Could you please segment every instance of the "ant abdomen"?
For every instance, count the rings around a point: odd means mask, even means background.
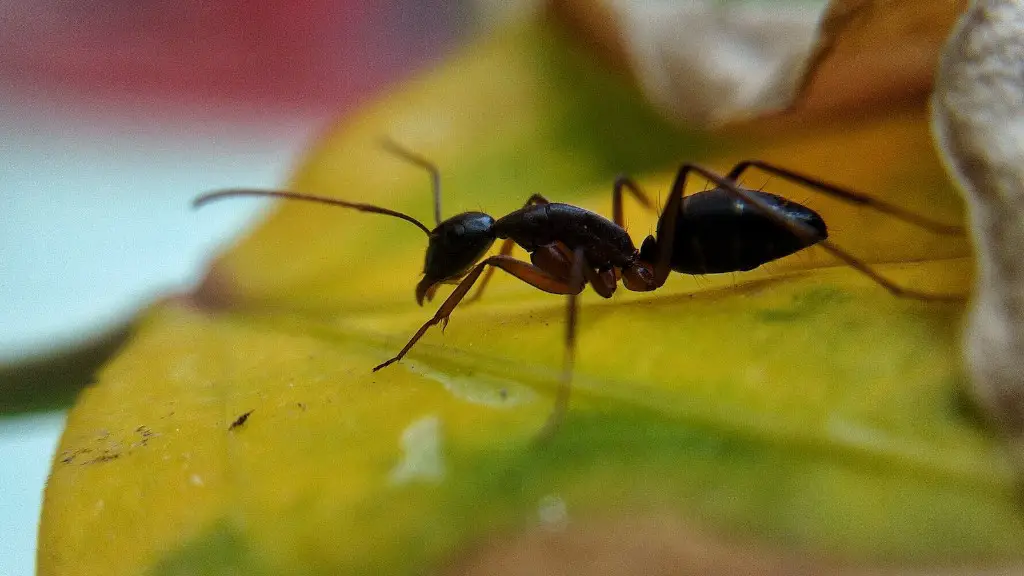
[[[748,271],[814,245],[828,237],[827,227],[820,215],[810,208],[769,193],[744,189],[787,220],[805,225],[813,234],[797,234],[792,227],[779,226],[779,219],[720,188],[688,195],[683,201],[676,224],[671,261],[671,270],[692,275]]]

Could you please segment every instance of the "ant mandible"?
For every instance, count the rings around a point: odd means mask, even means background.
[[[423,277],[414,290],[418,304],[431,300],[440,283],[458,284],[434,315],[420,327],[398,354],[373,368],[375,372],[402,359],[432,325],[447,326],[448,319],[486,269],[477,292],[469,301],[479,299],[496,267],[544,292],[568,296],[563,370],[553,408],[541,432],[542,439],[556,429],[568,407],[573,372],[579,295],[588,284],[603,298],[611,298],[620,279],[627,290],[645,292],[663,287],[671,271],[694,275],[751,270],[816,244],[897,296],[928,300],[962,300],[960,295],[925,293],[901,287],[830,241],[825,221],[812,209],[770,193],[739,187],[738,178],[751,167],[853,204],[865,206],[940,234],[963,234],[963,227],[940,223],[888,203],[760,160],[741,161],[724,176],[696,164],[686,163],[680,167],[663,210],[659,215],[655,235],[648,235],[638,250],[624,228],[623,197],[626,191],[648,209],[656,209],[634,180],[621,175],[613,185],[613,220],[577,206],[552,202],[536,193],[520,208],[498,219],[481,212],[468,211],[442,221],[440,175],[436,165],[391,141],[384,141],[385,150],[430,172],[437,226],[432,230],[410,215],[377,206],[288,191],[272,190],[231,189],[211,192],[194,199],[195,208],[218,198],[245,196],[269,196],[322,203],[399,218],[418,226],[428,237]],[[716,185],[710,190],[685,195],[686,180],[693,173]],[[530,263],[511,257],[515,244],[530,253]],[[482,259],[496,239],[504,239],[498,254]]]

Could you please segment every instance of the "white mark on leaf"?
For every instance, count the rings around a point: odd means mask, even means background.
[[[549,495],[544,497],[539,501],[538,508],[538,516],[543,529],[553,532],[561,532],[566,528],[569,519],[566,504],[562,498],[556,495]]]
[[[436,415],[431,415],[420,418],[408,426],[403,432],[400,440],[403,452],[402,458],[390,472],[389,479],[392,485],[400,485],[412,482],[438,482],[442,480],[444,475],[444,465],[441,453],[440,419]]]

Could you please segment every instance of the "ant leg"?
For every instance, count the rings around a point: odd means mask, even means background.
[[[466,300],[467,304],[475,302],[480,299],[494,272],[494,268],[488,268],[481,281],[478,288],[475,293]],[[514,248],[515,243],[512,237],[504,240],[500,248],[499,255],[509,256]],[[550,202],[543,196],[539,194],[532,194],[524,205],[524,208],[536,204],[549,204]]]
[[[531,260],[533,264],[554,276],[568,281],[571,277],[574,264],[574,252],[560,242],[549,245],[543,246],[531,253]],[[584,285],[590,285],[602,298],[610,298],[616,290],[617,280],[613,269],[600,270],[588,265],[584,266],[583,273]]]
[[[588,284],[603,298],[611,298],[617,287],[617,279],[613,269],[601,271],[587,266],[584,270],[585,278]]]
[[[656,210],[656,207],[633,179],[625,175],[619,175],[616,179],[613,186],[613,221],[616,225],[625,228],[623,208],[623,189],[629,191],[635,199],[652,212]]]
[[[568,280],[572,278],[573,271],[576,260],[576,251],[571,250],[561,241],[550,245],[542,247],[531,253],[531,261],[539,267],[558,277]],[[583,277],[584,285],[589,285],[603,298],[610,298],[616,290],[618,280],[613,269],[601,270],[594,268],[587,263],[583,268]]]
[[[956,294],[943,294],[927,293],[904,288],[881,275],[868,265],[840,248],[826,239],[821,239],[817,232],[808,225],[788,217],[737,185],[734,180],[722,176],[698,165],[684,164],[681,169],[664,214],[668,227],[664,232],[670,242],[674,237],[675,220],[681,200],[682,187],[687,173],[692,171],[697,173],[734,196],[759,210],[777,223],[805,241],[809,245],[818,244],[856,270],[867,276],[896,296],[933,301],[963,301],[964,296]],[[670,257],[670,247],[660,246],[659,259],[660,265],[662,254],[667,252]],[[670,207],[674,202],[676,207],[670,212]]]
[[[494,267],[490,267],[483,276],[477,289],[466,301],[467,304],[474,303],[480,299],[493,274],[495,269]],[[514,240],[511,237],[503,241],[499,251],[499,255],[504,256],[510,256],[515,244]]]
[[[497,255],[488,258],[474,267],[463,279],[440,307],[433,317],[421,326],[401,351],[394,357],[373,368],[375,372],[403,358],[432,325],[442,324],[442,329],[447,323],[450,315],[463,299],[477,280],[485,267],[496,267],[543,291],[554,294],[569,294],[581,291],[582,287],[573,286],[536,266],[507,256]]]
[[[682,203],[685,193],[686,179],[691,171],[713,174],[697,165],[686,163],[681,166],[674,181],[664,208],[659,216],[657,227],[658,232],[657,245],[658,252],[653,265],[653,278],[648,281],[647,290],[654,290],[664,285],[671,270],[671,259],[674,246],[674,238],[678,216],[682,208]]]
[[[544,441],[550,438],[560,425],[568,409],[570,400],[572,379],[574,368],[578,314],[578,295],[583,289],[585,285],[584,280],[585,270],[589,268],[586,262],[583,249],[578,247],[573,253],[573,264],[568,285],[572,289],[567,300],[567,312],[563,368],[553,409],[537,437],[537,441]]]
[[[825,182],[821,180],[786,169],[767,162],[756,160],[749,160],[737,163],[725,177],[734,182],[738,182],[738,178],[743,172],[752,167],[758,168],[768,173],[807,187],[849,203],[858,205],[867,206],[898,219],[918,226],[938,234],[951,235],[962,235],[965,231],[963,226],[946,224],[928,218],[887,202]]]
[[[423,168],[429,172],[431,179],[432,188],[434,203],[434,210],[435,220],[438,225],[442,222],[440,173],[436,165],[431,162],[424,157],[409,150],[389,138],[384,138],[381,144],[384,149],[400,158]]]
[[[895,283],[876,272],[872,267],[825,239],[818,244],[853,268],[864,274],[883,287],[895,296],[930,301],[938,301],[961,302],[965,301],[965,296],[957,294],[927,293],[905,288]]]

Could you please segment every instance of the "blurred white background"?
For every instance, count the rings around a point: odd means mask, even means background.
[[[163,295],[187,289],[200,278],[206,260],[268,205],[254,200],[196,214],[189,203],[200,192],[227,186],[271,187],[284,183],[297,158],[326,125],[450,49],[478,18],[481,6],[470,0],[300,0],[286,4],[265,0],[184,0],[170,4],[99,1],[0,3],[0,327],[0,535],[0,576],[34,574],[36,537],[44,483],[76,386],[48,401],[49,387],[74,378],[86,381],[89,373],[62,373],[61,360],[125,325],[139,309]]]
[[[237,202],[231,210],[212,210],[199,215],[190,208],[190,201],[200,191],[229,186],[268,187],[284,182],[294,160],[325,120],[312,115],[261,119],[260,123],[241,124],[191,116],[177,125],[96,113],[86,116],[55,108],[47,110],[36,102],[0,108],[0,299],[0,364],[15,365],[33,356],[81,346],[129,321],[136,311],[161,295],[187,289],[200,277],[204,261],[222,244],[236,234],[266,205],[260,201]],[[0,575],[33,574],[36,529],[41,501],[41,491],[64,420],[64,410],[0,416],[0,551]]]

